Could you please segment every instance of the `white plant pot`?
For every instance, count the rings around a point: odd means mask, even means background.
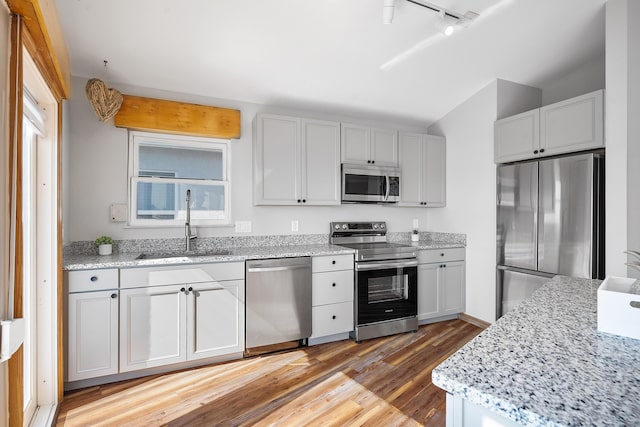
[[[419,234],[411,234],[411,241],[415,242],[419,241],[419,236],[420,238]]]
[[[112,253],[112,244],[100,244],[98,248],[99,255],[111,255]]]

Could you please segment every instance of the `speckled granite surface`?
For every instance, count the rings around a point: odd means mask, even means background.
[[[140,253],[119,253],[108,256],[90,255],[64,255],[63,268],[67,270],[77,270],[103,268],[111,268],[179,264],[215,262],[243,261],[249,259],[258,259],[288,257],[329,255],[354,254],[354,250],[338,246],[327,244],[317,245],[268,246],[258,247],[244,247],[227,249],[225,254],[215,254],[197,253],[191,256],[151,259],[135,259]]]
[[[524,425],[535,426],[624,426],[640,425],[640,340],[636,340],[597,332],[597,291],[600,281],[556,276],[511,312],[507,314],[433,370],[432,380],[434,384],[452,393]]]
[[[160,254],[177,254],[184,250],[184,239],[152,239],[122,240],[114,242],[114,254],[109,256],[99,256],[93,242],[89,241],[74,242],[65,248],[63,268],[69,270],[128,267],[155,265],[214,262],[242,261],[249,259],[346,254],[354,253],[351,249],[328,244],[328,234],[307,235],[251,236],[196,239],[194,244],[196,256],[136,260],[141,253]],[[463,234],[420,232],[421,241],[417,242],[410,242],[410,233],[405,233],[389,233],[388,240],[414,246],[419,249],[465,247],[467,237]],[[215,254],[221,250],[224,254]]]

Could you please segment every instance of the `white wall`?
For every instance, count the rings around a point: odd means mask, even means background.
[[[491,83],[429,127],[429,133],[447,136],[447,204],[445,208],[428,210],[428,230],[467,233],[466,282],[466,313],[490,323],[495,320],[496,283],[495,278],[496,256],[496,168],[493,157],[494,147],[493,123],[499,117],[506,117],[538,107],[541,101],[541,93],[539,89],[499,79]]]
[[[63,131],[64,157],[63,172],[64,191],[63,200],[64,242],[95,239],[99,235],[106,234],[118,239],[183,237],[185,231],[181,228],[157,229],[129,228],[120,223],[110,223],[108,215],[109,204],[127,202],[127,130],[114,127],[113,121],[103,123],[98,121],[85,95],[84,87],[87,79],[73,77],[72,82],[72,98],[65,103],[66,122]],[[278,108],[227,100],[214,99],[137,87],[119,87],[119,91],[127,94],[241,109],[241,138],[231,143],[232,167],[232,194],[231,207],[233,220],[251,220],[253,225],[253,235],[290,234],[290,222],[294,219],[299,220],[299,234],[328,233],[329,222],[333,220],[386,220],[390,231],[410,231],[413,219],[419,219],[421,228],[426,229],[427,209],[390,207],[374,205],[344,205],[332,207],[313,207],[303,206],[281,207],[252,205],[252,122],[257,112],[267,111],[277,113],[355,122],[425,133],[426,129],[419,124],[390,119],[372,118],[365,119],[325,112],[316,112]],[[212,228],[198,228],[199,236],[226,236],[237,235],[232,227]]]
[[[629,44],[627,49],[628,61],[627,102],[627,191],[628,203],[627,222],[628,226],[627,235],[628,248],[635,250],[640,250],[640,153],[640,24],[640,1],[628,1],[627,19],[628,27],[628,40]],[[633,269],[628,269],[629,277],[640,277],[640,272]],[[630,257],[630,260],[638,261],[637,259]]]
[[[8,200],[7,181],[9,152],[8,121],[8,71],[10,51],[10,19],[8,10],[5,2],[0,2],[0,59],[0,115],[0,189],[0,208],[2,212],[0,216],[0,319],[7,319],[7,312],[8,292],[10,284],[8,277],[8,241],[9,237],[8,228]],[[0,368],[0,427],[8,425],[8,402],[7,363],[1,363]]]
[[[565,74],[555,77],[548,81],[541,84],[542,94],[542,106],[546,105],[605,88],[605,54],[595,57]]]
[[[628,53],[631,48],[628,25],[628,0],[610,0],[606,6],[606,66],[605,129],[606,153],[606,274],[611,275],[626,276],[627,270],[624,264],[626,257],[623,253],[627,248],[627,166],[628,114],[627,110],[628,98],[628,81],[630,77],[628,65]]]
[[[447,136],[447,207],[439,209],[433,209],[428,212],[429,231],[458,232],[467,233],[466,269],[466,313],[482,320],[492,322],[495,318],[495,281],[496,253],[495,243],[496,217],[495,197],[496,185],[496,171],[493,159],[493,123],[496,119],[497,111],[497,82],[493,81],[429,128],[429,133]]]

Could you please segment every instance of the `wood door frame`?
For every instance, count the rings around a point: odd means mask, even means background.
[[[56,120],[58,124],[56,162],[58,166],[56,195],[57,215],[57,263],[56,267],[57,285],[57,328],[58,402],[63,398],[64,364],[62,306],[62,214],[61,187],[62,183],[61,170],[62,100],[70,97],[70,69],[68,56],[53,1],[41,3],[37,0],[5,0],[12,14],[10,35],[9,82],[9,139],[11,158],[17,157],[9,166],[10,189],[15,181],[16,193],[11,202],[15,208],[14,217],[10,219],[15,225],[15,235],[14,239],[15,255],[9,262],[16,273],[13,285],[14,299],[14,317],[21,317],[23,300],[22,260],[22,191],[21,168],[23,96],[22,50],[24,46],[33,59],[40,73],[57,101],[58,109]],[[23,426],[23,351],[21,346],[8,363],[8,378],[9,426]]]

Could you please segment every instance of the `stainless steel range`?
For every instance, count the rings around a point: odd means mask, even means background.
[[[386,236],[387,230],[385,222],[330,222],[330,243],[355,249],[355,323],[353,337],[356,341],[410,331],[418,330],[417,309],[417,266],[416,249],[411,246],[387,242]]]

